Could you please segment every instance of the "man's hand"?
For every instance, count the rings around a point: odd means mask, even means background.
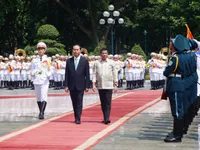
[[[114,93],[117,92],[118,89],[117,86],[114,86]]]
[[[85,92],[88,92],[90,90],[87,88],[86,87]]]
[[[70,91],[69,90],[66,86],[65,91],[66,92]]]

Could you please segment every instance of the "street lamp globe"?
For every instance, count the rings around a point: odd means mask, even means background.
[[[120,16],[120,12],[118,11],[114,11],[113,14],[114,17],[119,17]]]
[[[113,11],[114,9],[114,5],[110,4],[112,5],[109,5],[108,10]]]
[[[113,24],[114,23],[114,19],[112,18],[108,18],[107,22],[109,23],[107,24]]]
[[[106,19],[100,19],[99,22],[101,25],[104,25],[106,21],[104,20]]]
[[[107,11],[104,11],[103,14],[104,17],[109,17],[110,15],[111,14]]]
[[[123,24],[124,23],[124,19],[123,18],[119,18],[118,21],[119,24]]]
[[[146,36],[147,35],[147,31],[145,29],[144,31],[144,35]]]

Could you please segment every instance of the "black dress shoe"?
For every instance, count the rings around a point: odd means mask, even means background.
[[[108,124],[112,121],[109,120],[105,121],[107,120],[103,120],[102,123],[107,124]]]
[[[182,136],[172,136],[170,137],[166,137],[166,139],[164,139],[164,142],[182,142]]]
[[[44,119],[44,113],[40,112],[39,115],[39,119]]]
[[[77,124],[81,124],[80,120],[75,120],[76,125]]]
[[[166,137],[167,138],[175,136],[174,135],[173,131],[169,133]]]

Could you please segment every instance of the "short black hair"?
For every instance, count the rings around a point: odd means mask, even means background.
[[[104,51],[108,51],[108,49],[107,48],[103,48],[100,50],[100,54],[101,53]]]
[[[79,46],[81,50],[81,46],[79,44],[75,44],[72,46],[72,50],[74,46]]]

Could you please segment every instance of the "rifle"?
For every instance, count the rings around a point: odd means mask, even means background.
[[[162,95],[161,96],[161,100],[167,100],[168,97],[167,92],[166,85],[167,87],[167,79],[166,77],[165,83],[163,87]],[[170,50],[169,48],[168,53],[166,61],[166,66],[168,63],[168,62],[170,55]]]
[[[167,100],[168,96],[166,90],[166,85],[167,79],[166,79],[163,89],[161,97],[161,100]]]

